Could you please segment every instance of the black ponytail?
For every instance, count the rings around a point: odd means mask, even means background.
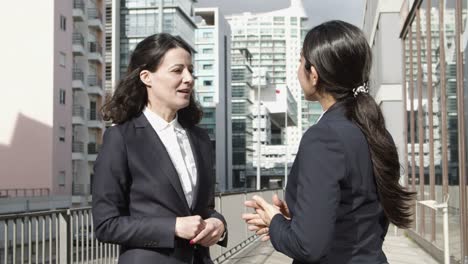
[[[408,228],[411,224],[412,207],[415,193],[407,191],[399,182],[400,176],[400,167],[397,149],[392,137],[385,127],[385,121],[381,110],[373,98],[368,93],[367,87],[372,63],[372,53],[364,34],[360,29],[348,23],[341,21],[329,21],[318,26],[309,31],[304,41],[302,53],[306,62],[305,66],[309,65],[308,70],[312,65],[316,70],[319,77],[316,91],[329,93],[338,101],[345,105],[347,118],[355,123],[362,131],[368,142],[372,161],[375,180],[381,204],[386,215],[390,222],[401,228]],[[356,92],[357,87],[366,87]]]
[[[385,120],[380,108],[372,97],[366,93],[359,93],[356,97],[352,97],[345,100],[347,117],[357,125],[365,135],[368,142],[373,166],[374,175],[381,203],[386,215],[393,224],[401,228],[409,228],[412,222],[411,215],[412,202],[415,194],[407,190],[399,184],[400,176],[400,166],[398,154],[396,146],[390,134],[385,127]]]

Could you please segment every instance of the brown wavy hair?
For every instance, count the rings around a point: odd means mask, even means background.
[[[400,164],[396,146],[390,134],[386,129],[384,117],[374,98],[367,93],[359,93],[354,95],[353,89],[360,86],[368,86],[372,62],[372,53],[364,33],[357,27],[345,22],[336,20],[323,23],[315,27],[308,32],[305,38],[302,51],[305,61],[305,71],[310,72],[311,65],[315,68],[318,74],[317,92],[328,92],[339,102],[343,103],[346,109],[346,116],[360,128],[368,142],[372,161],[375,180],[381,204],[386,215],[390,222],[401,228],[409,228],[412,221],[411,216],[415,193],[409,191],[399,183],[400,177]]]
[[[123,123],[141,114],[148,102],[148,97],[146,85],[140,80],[140,72],[144,70],[155,72],[162,62],[166,53],[170,50],[176,48],[182,48],[192,55],[192,49],[182,38],[165,33],[150,35],[137,44],[137,45],[131,56],[126,75],[118,84],[112,97],[103,105],[102,110],[103,119],[118,124]],[[178,120],[183,127],[190,127],[199,123],[203,114],[200,105],[195,101],[193,93],[190,97],[190,101],[188,106],[178,111]]]

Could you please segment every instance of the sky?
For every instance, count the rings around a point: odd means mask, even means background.
[[[336,19],[343,20],[362,28],[362,24],[365,0],[303,0],[303,3],[309,18],[307,26],[312,27],[326,21]],[[219,7],[224,14],[226,15],[245,12],[267,12],[288,7],[290,3],[290,0],[198,0],[195,6],[198,7]]]

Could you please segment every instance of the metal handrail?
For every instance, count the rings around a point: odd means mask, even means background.
[[[14,214],[0,215],[0,234],[4,234],[0,242],[0,253],[4,253],[0,260],[1,263],[20,263],[17,252],[21,252],[21,259],[31,260],[35,263],[46,263],[49,259],[57,260],[57,263],[75,263],[102,262],[106,263],[116,261],[119,255],[119,245],[108,244],[98,241],[95,236],[92,218],[92,207],[86,207]],[[260,191],[249,190],[226,193],[217,193],[216,198],[217,207],[221,208],[220,213],[225,215],[227,223],[233,230],[230,236],[230,248],[213,254],[214,262],[218,264],[255,240],[257,236],[253,233],[247,233],[245,225],[237,214],[232,214],[233,210],[239,212],[245,212],[244,201],[253,193],[269,198],[273,193],[281,192],[281,189],[267,189]],[[81,184],[87,188],[91,184]]]

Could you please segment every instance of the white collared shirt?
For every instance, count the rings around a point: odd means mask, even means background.
[[[187,202],[190,207],[192,204],[195,185],[197,181],[197,169],[191,146],[186,132],[177,120],[177,116],[169,123],[167,122],[157,114],[146,107],[143,112],[151,125],[158,135],[165,147],[178,174]]]
[[[326,112],[327,111],[323,111],[317,120],[316,120],[315,124],[317,124],[321,119]]]

